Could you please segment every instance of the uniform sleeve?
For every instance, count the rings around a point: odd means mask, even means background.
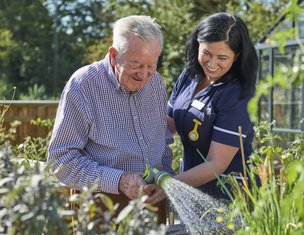
[[[253,125],[250,119],[249,114],[247,108],[248,103],[248,99],[239,99],[242,90],[241,86],[233,85],[220,91],[215,100],[216,103],[215,108],[216,116],[216,120],[213,129],[213,133],[212,140],[220,143],[236,147],[240,147],[240,142],[239,125],[242,130],[242,137],[244,142],[246,139],[252,133],[253,129]]]
[[[58,109],[51,139],[48,152],[48,164],[50,164],[56,177],[70,188],[81,189],[89,184],[92,185],[97,184],[97,190],[105,192],[118,194],[118,186],[120,178],[123,172],[119,170],[104,166],[100,166],[97,162],[93,160],[91,156],[87,154],[84,148],[88,140],[88,135],[92,118],[89,111],[89,106],[84,95],[79,88],[78,84],[71,82],[69,82],[65,88],[62,95]]]

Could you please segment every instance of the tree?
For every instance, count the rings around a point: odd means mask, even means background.
[[[119,18],[133,14],[145,14],[156,18],[162,27],[165,38],[164,49],[160,59],[158,68],[167,85],[169,94],[173,85],[184,65],[184,50],[187,37],[193,29],[206,15],[221,11],[234,13],[242,17],[247,24],[252,37],[256,41],[263,35],[276,19],[287,0],[279,1],[264,1],[260,0],[254,1],[230,0],[223,1],[217,0],[213,1],[201,0],[94,0],[29,0],[25,1],[13,0],[0,0],[0,37],[10,38],[11,44],[6,46],[0,45],[0,68],[1,80],[9,86],[17,86],[17,99],[22,92],[24,98],[28,92],[36,86],[45,91],[45,96],[58,98],[66,82],[75,70],[84,65],[103,58],[112,42],[112,24]]]
[[[0,4],[0,12],[1,26],[7,29],[11,34],[11,40],[14,41],[14,47],[6,47],[1,50],[3,53],[7,53],[6,62],[9,69],[4,70],[7,81],[13,85],[17,85],[17,92],[21,91],[34,84],[44,81],[47,85],[52,68],[52,65],[48,62],[51,54],[51,23],[52,19],[48,16],[47,10],[44,6],[42,0],[19,1],[17,0],[3,0]]]
[[[0,28],[0,69],[1,67],[0,74],[0,94],[4,94],[9,90],[8,83],[8,76],[7,76],[9,69],[9,57],[10,51],[14,50],[14,49],[16,45],[15,41],[12,40],[12,34],[10,30],[4,28]],[[6,97],[2,97],[3,100]]]
[[[248,27],[248,29],[252,38],[253,42],[257,42],[264,34],[275,22],[281,15],[289,1],[290,0],[274,1],[270,1],[260,0],[250,1],[230,0],[226,5],[227,11],[238,15],[244,20]]]

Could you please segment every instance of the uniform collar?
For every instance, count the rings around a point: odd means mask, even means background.
[[[217,83],[213,83],[212,86],[214,87],[226,84],[223,82],[219,82]]]

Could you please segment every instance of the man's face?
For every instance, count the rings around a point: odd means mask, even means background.
[[[145,41],[138,37],[132,37],[128,43],[126,52],[119,57],[115,48],[111,47],[109,49],[111,63],[114,68],[115,74],[119,81],[121,85],[126,91],[130,92],[134,92],[139,90],[145,86],[145,85],[150,79],[156,70],[157,66],[158,59],[161,52],[159,40],[156,39],[150,42]]]

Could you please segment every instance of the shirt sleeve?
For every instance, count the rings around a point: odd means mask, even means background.
[[[241,90],[241,86],[236,85],[232,85],[232,86],[224,89],[217,95],[215,113],[216,111],[216,120],[215,124],[213,128],[213,135],[212,139],[217,142],[236,147],[240,147],[240,138],[239,127],[241,127],[243,141],[246,141],[247,136],[253,131],[253,125],[250,119],[249,114],[247,108],[248,103],[248,99],[240,99]]]
[[[72,80],[66,86],[63,92],[58,108],[48,153],[48,164],[50,164],[56,177],[70,188],[81,189],[86,186],[97,185],[97,191],[102,191],[108,193],[118,194],[118,184],[123,171],[100,165],[87,154],[84,148],[88,140],[88,135],[92,118],[89,111],[89,106],[86,100],[85,94],[82,93],[77,83]]]
[[[161,110],[162,117],[164,121],[165,137],[165,147],[164,152],[161,159],[163,170],[173,175],[175,174],[174,170],[172,168],[172,163],[173,155],[172,150],[170,146],[173,142],[173,138],[172,135],[167,126],[166,117],[166,109],[167,95],[166,88],[163,82],[161,82],[160,87],[161,87],[160,91],[161,93],[160,97],[161,97],[159,108],[160,106]],[[160,81],[162,81],[163,80],[161,78]]]
[[[167,115],[172,118],[173,118],[173,108],[175,101],[178,96],[178,94],[186,87],[184,86],[187,81],[191,82],[190,81],[186,75],[186,70],[184,69],[178,78],[173,88],[171,93],[170,98],[167,104]]]
[[[170,145],[174,142],[171,133],[167,127],[166,136],[166,145],[164,154],[162,160],[163,170],[171,174],[171,175],[175,175],[176,174],[173,169],[172,166],[172,161],[173,157],[172,148],[171,150]]]

